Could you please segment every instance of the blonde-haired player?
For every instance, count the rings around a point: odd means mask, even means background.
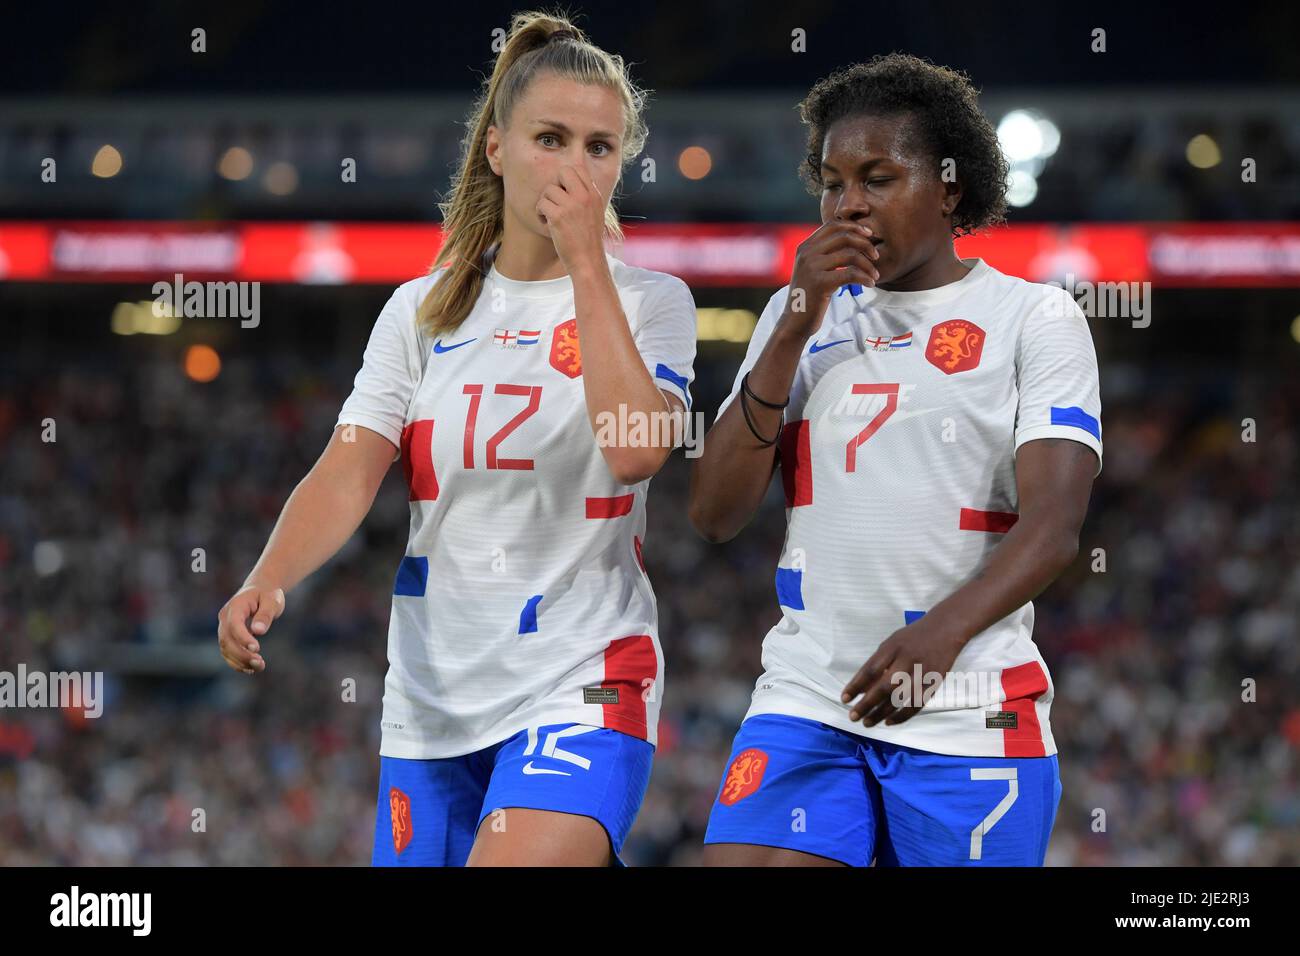
[[[628,78],[622,59],[597,48],[562,17],[518,14],[471,116],[463,156],[444,214],[445,243],[431,274],[401,285],[381,312],[326,452],[289,501],[246,585],[221,611],[220,644],[228,662],[244,671],[264,670],[260,639],[284,606],[284,594],[327,559],[358,526],[395,454],[401,457],[410,491],[411,531],[406,555],[396,575],[383,706],[380,784],[372,862],[377,865],[603,865],[615,861],[647,787],[664,674],[654,595],[640,559],[648,484],[681,434],[661,426],[689,409],[696,320],[691,292],[675,277],[625,265],[605,252],[603,238],[620,234],[611,199],[625,165],[644,145],[643,95]],[[642,422],[647,439],[609,434],[612,421]]]

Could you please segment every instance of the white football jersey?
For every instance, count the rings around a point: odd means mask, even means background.
[[[615,729],[654,744],[664,677],[655,598],[641,562],[648,480],[626,487],[611,476],[587,414],[571,278],[522,282],[501,276],[493,264],[474,310],[456,331],[430,342],[416,324],[416,309],[443,271],[405,283],[393,295],[375,322],[355,385],[336,422],[374,429],[398,446],[410,491],[411,535],[394,586],[383,709],[381,755],[417,759],[451,757],[481,750],[528,727],[569,721]],[[607,258],[634,340],[655,385],[676,395],[690,408],[697,321],[692,294],[682,280]]]
[[[997,757],[1044,756],[1057,752],[1048,722],[1053,682],[1032,637],[1034,605],[1027,603],[973,638],[958,655],[950,677],[920,712],[898,726],[851,724],[841,690],[884,640],[972,579],[1017,517],[1015,454],[1027,440],[1062,437],[1083,443],[1102,456],[1097,360],[1086,318],[1066,291],[1002,274],[977,258],[963,279],[934,289],[899,293],[847,284],[831,298],[824,320],[799,359],[779,448],[780,471],[786,498],[787,532],[775,579],[782,618],[763,639],[763,667],[747,716],[772,712],[811,719],[864,736],[936,753]],[[725,409],[739,394],[741,377],[753,366],[787,303],[789,286],[772,296],[755,330]],[[936,682],[926,675],[911,675],[919,692]]]

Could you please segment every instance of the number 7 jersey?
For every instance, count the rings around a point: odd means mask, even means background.
[[[1057,752],[1048,721],[1054,685],[1032,636],[1034,606],[1028,602],[969,641],[925,708],[900,725],[850,723],[840,692],[881,643],[974,578],[1019,516],[1014,457],[1024,442],[1045,438],[1071,439],[1095,451],[1099,473],[1102,453],[1097,361],[1086,319],[1066,291],[1009,277],[977,258],[963,279],[931,290],[899,293],[846,284],[832,297],[819,331],[803,348],[794,380],[779,449],[779,465],[786,504],[787,533],[774,578],[782,618],[763,639],[763,667],[747,716],[772,712],[816,720],[843,730],[938,754],[1008,757],[1045,756]],[[758,325],[724,411],[739,393],[741,377],[754,365],[789,297],[788,286],[773,295]],[[937,675],[913,675],[918,698],[937,683]]]
[[[417,759],[452,757],[480,750],[529,727],[570,722],[615,729],[655,744],[663,675],[655,598],[641,561],[648,480],[626,487],[613,478],[593,432],[584,395],[582,355],[570,277],[531,282],[507,279],[492,266],[475,307],[457,330],[430,341],[416,325],[416,309],[443,271],[408,282],[396,291],[375,322],[353,390],[336,421],[374,429],[398,446],[410,498],[410,537],[394,582],[382,722],[381,755]],[[682,280],[607,258],[635,343],[655,386],[674,394],[689,408],[696,325],[694,301]]]

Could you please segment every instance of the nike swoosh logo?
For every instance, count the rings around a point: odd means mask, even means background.
[[[531,760],[522,767],[523,774],[549,774],[570,776],[572,774],[568,772],[542,768],[535,768]]]
[[[852,341],[852,339],[844,339],[822,345],[815,342],[809,347],[809,354],[814,354],[822,350],[827,349],[836,345]]]
[[[477,340],[475,338],[444,347],[440,345],[440,340],[436,341],[433,349],[434,353],[439,354],[445,353]]]

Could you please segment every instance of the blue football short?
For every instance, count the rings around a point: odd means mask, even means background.
[[[532,727],[481,751],[447,759],[409,759],[381,756],[379,792],[372,860],[373,866],[464,866],[482,821],[496,810],[523,808],[563,812],[595,818],[608,833],[616,865],[623,865],[619,854],[647,788],[654,749],[648,742],[614,730],[570,723]]]
[[[927,752],[848,733],[817,721],[768,713],[745,719],[734,741],[731,756],[712,809],[704,842],[752,844],[796,850],[857,866],[1039,866],[1043,864],[1061,793],[1057,756],[1017,758],[956,756]]]

